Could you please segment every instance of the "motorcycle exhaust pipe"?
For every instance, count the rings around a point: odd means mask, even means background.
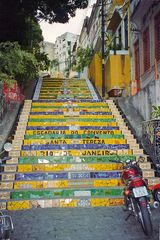
[[[159,208],[160,204],[158,201],[154,201],[153,206],[155,209]]]

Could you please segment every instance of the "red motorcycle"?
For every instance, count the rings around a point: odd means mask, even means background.
[[[126,209],[126,211],[130,212],[126,219],[126,221],[128,220],[130,216],[134,216],[139,223],[140,223],[145,235],[150,236],[152,235],[152,229],[151,212],[150,208],[149,199],[148,187],[146,182],[143,178],[142,176],[142,172],[136,161],[126,160],[126,162],[125,163],[120,161],[113,161],[111,162],[124,163],[123,170],[121,178],[122,176],[122,181],[125,185],[124,192],[124,201]]]

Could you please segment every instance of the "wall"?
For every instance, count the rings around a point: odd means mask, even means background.
[[[152,105],[160,105],[160,77],[158,80],[154,80],[138,93],[130,98],[134,106],[139,112],[141,115],[145,120],[149,120],[151,115],[152,107]]]
[[[89,78],[91,81],[96,87],[100,94],[101,91],[102,85],[102,70],[101,65],[102,65],[100,56],[96,53],[93,58],[90,64],[89,69]]]
[[[88,79],[88,67],[85,67],[83,71],[83,72],[80,73],[80,79]]]
[[[147,153],[151,157],[153,162],[156,164],[156,163],[160,163],[160,120],[154,120],[150,121],[147,121],[143,122],[142,141],[142,143]]]
[[[118,54],[118,52],[123,52],[121,51],[117,51],[117,55],[110,54],[110,55],[106,64],[106,68],[105,75],[107,92],[111,91],[113,89],[122,88],[126,89],[127,94],[128,94],[130,81],[130,59],[129,55],[122,54]]]

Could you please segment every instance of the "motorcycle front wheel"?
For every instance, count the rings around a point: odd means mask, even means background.
[[[153,230],[152,226],[151,215],[147,206],[147,201],[146,199],[142,202],[137,202],[137,210],[138,220],[140,223],[142,227],[143,231],[146,234],[144,235],[151,236],[152,234]]]
[[[155,190],[154,189],[153,196],[154,200],[160,202],[160,188]]]
[[[5,230],[3,238],[5,240],[10,240],[11,234],[10,230]]]

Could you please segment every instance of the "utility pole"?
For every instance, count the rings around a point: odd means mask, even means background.
[[[102,97],[105,97],[105,59],[104,61],[105,53],[105,22],[104,7],[104,0],[101,0],[101,36],[102,52]]]
[[[69,62],[68,64],[69,68],[69,72],[71,69],[71,41],[68,41],[68,52]]]

